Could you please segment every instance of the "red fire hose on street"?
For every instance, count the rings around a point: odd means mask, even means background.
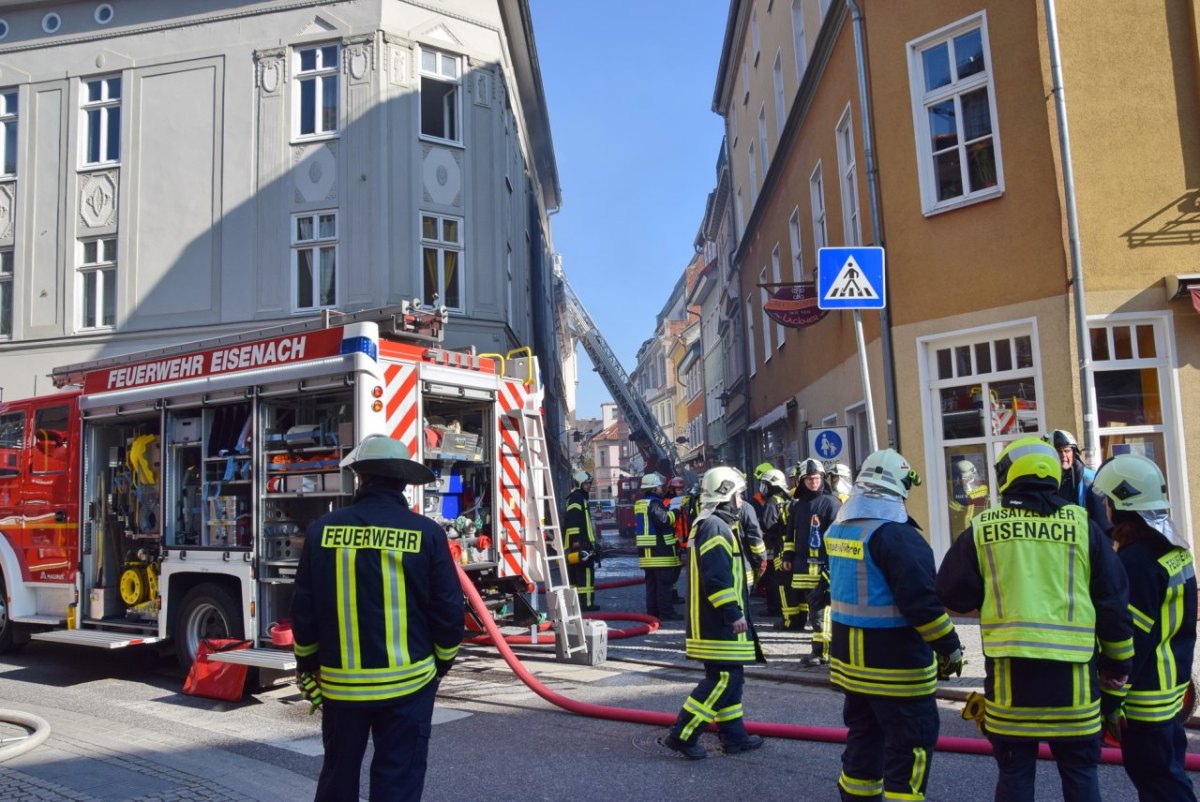
[[[582,614],[585,619],[612,621],[630,621],[639,622],[637,626],[617,628],[610,628],[608,636],[609,640],[614,640],[639,636],[652,633],[659,629],[660,624],[658,619],[645,614],[616,612],[595,612]],[[555,641],[555,633],[548,631],[551,626],[549,622],[544,622],[537,627],[539,634],[535,643],[531,634],[512,634],[503,636],[504,642],[514,645],[552,645]],[[464,643],[479,645],[489,645],[494,643],[491,632],[465,638]]]
[[[677,716],[673,713],[660,712],[593,704],[572,699],[547,688],[522,664],[500,631],[471,581],[461,567],[457,567],[462,588],[469,603],[485,626],[492,641],[511,670],[529,689],[550,703],[572,713],[595,718],[664,727],[672,726]],[[839,728],[746,721],[747,732],[761,736],[832,743],[845,743],[847,730]],[[939,751],[965,754],[992,755],[991,743],[981,738],[939,737],[936,747]],[[1122,764],[1120,749],[1102,748],[1101,763]],[[1184,767],[1190,771],[1200,771],[1200,754],[1188,753],[1185,758]],[[1038,755],[1040,759],[1053,759],[1047,744],[1040,744]]]

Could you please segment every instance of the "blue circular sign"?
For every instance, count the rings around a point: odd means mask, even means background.
[[[835,432],[831,431],[825,431],[817,436],[814,444],[817,458],[827,461],[833,460],[840,456],[843,450],[844,446],[842,438]]]

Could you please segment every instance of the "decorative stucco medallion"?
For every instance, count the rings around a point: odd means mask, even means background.
[[[295,165],[293,171],[297,202],[308,203],[336,198],[336,184],[337,161],[333,147],[329,142],[324,144],[295,148],[294,153]]]
[[[443,147],[427,146],[423,161],[423,184],[426,195],[432,202],[447,206],[459,206],[462,183],[462,169],[459,161],[460,155],[454,151]]]
[[[112,226],[116,222],[117,206],[117,180],[115,172],[90,172],[83,175],[80,182],[79,201],[79,213],[81,221],[86,228],[96,228]]]

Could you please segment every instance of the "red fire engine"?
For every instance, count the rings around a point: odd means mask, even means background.
[[[306,528],[313,519],[351,500],[354,479],[338,465],[346,452],[367,433],[384,433],[402,441],[438,474],[437,485],[409,488],[413,508],[444,522],[467,572],[517,624],[535,620],[533,582],[547,582],[555,622],[571,621],[574,635],[581,629],[577,600],[551,576],[558,534],[553,494],[547,483],[533,492],[531,465],[547,464],[537,363],[528,350],[484,357],[439,347],[446,312],[414,309],[406,304],[63,367],[51,374],[61,393],[0,404],[0,653],[31,638],[110,648],[172,640],[182,664],[189,666],[203,637],[244,637],[258,646],[285,645],[293,583]],[[236,661],[286,671],[294,665],[290,651],[255,648]]]

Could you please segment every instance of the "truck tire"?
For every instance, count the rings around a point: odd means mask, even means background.
[[[7,590],[3,573],[0,573],[0,654],[10,653],[19,650],[28,642],[28,637],[16,638],[16,625],[10,620],[7,602]]]
[[[217,584],[205,583],[192,588],[184,597],[175,620],[173,634],[177,658],[184,671],[190,670],[202,640],[206,638],[243,638],[243,625],[240,606],[227,590]]]

